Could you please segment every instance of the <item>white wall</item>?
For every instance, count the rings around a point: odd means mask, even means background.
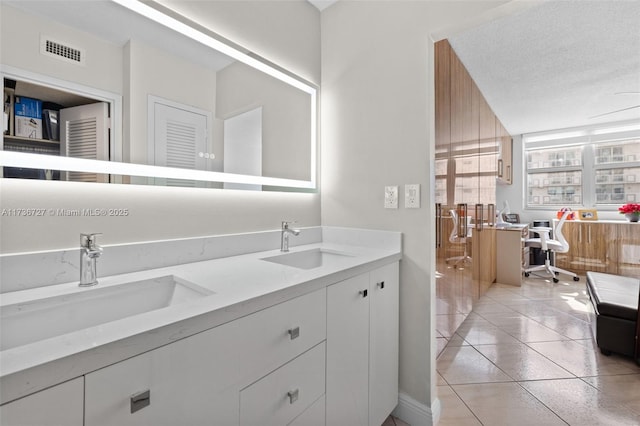
[[[320,29],[319,11],[306,0],[242,0],[191,1],[179,0],[158,0],[158,2],[209,28],[215,29],[216,33],[233,41],[241,46],[298,75],[317,85],[320,81],[320,40],[318,36]]]
[[[39,74],[45,74],[58,79],[74,82],[82,85],[116,93],[122,93],[122,47],[85,33],[18,10],[0,2],[0,28],[2,36],[0,38],[0,63]],[[65,61],[40,54],[40,38],[41,34],[58,41],[86,51],[86,65],[71,64]]]
[[[320,194],[237,191],[210,189],[192,189],[82,183],[33,181],[2,179],[0,183],[0,206],[5,209],[32,208],[127,208],[131,211],[127,217],[58,217],[47,216],[32,218],[9,216],[0,216],[0,253],[9,253],[78,247],[80,232],[102,232],[101,243],[107,244],[274,229],[278,229],[282,220],[297,220],[300,227],[320,225]],[[238,36],[258,54],[274,62],[288,66],[294,71],[319,81],[320,45],[319,12],[305,1],[300,0],[295,2],[261,1],[254,8],[251,2],[217,2],[197,18],[205,17],[215,32],[219,27],[228,32],[227,37]],[[123,61],[121,57],[117,74],[122,78]],[[36,72],[46,73],[47,67],[37,67]],[[255,20],[259,20],[261,25],[249,25]],[[3,32],[5,16],[3,12]],[[21,63],[11,64],[19,67]]]
[[[309,141],[311,126],[311,108],[310,95],[275,78],[239,62],[236,62],[217,72],[216,118],[223,120],[257,107],[262,107],[262,176],[301,180],[310,180],[311,147]]]
[[[402,231],[404,256],[401,263],[400,336],[400,387],[402,392],[428,407],[435,401],[434,311],[435,271],[433,185],[434,140],[433,135],[433,48],[430,35],[495,6],[500,2],[396,1],[340,1],[322,12],[322,221],[324,225],[353,226]],[[398,210],[383,210],[383,190],[385,185],[401,185],[421,183],[422,208],[413,210],[404,209],[402,199]]]
[[[124,160],[133,163],[148,164],[148,96],[152,95],[209,112],[215,117],[216,73],[200,65],[190,62],[137,40],[130,40],[125,50],[127,67],[124,71],[125,88],[123,101],[125,113],[125,133],[123,138],[125,146],[124,153],[128,153],[130,157]],[[213,141],[212,122],[207,140]]]

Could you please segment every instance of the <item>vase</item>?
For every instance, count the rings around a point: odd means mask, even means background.
[[[639,222],[640,218],[640,212],[635,212],[631,213],[626,213],[625,215],[626,219],[630,222]]]

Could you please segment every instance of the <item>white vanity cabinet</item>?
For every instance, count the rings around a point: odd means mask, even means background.
[[[85,426],[112,425],[124,426],[131,425],[195,425],[212,424],[213,420],[225,425],[237,424],[238,400],[234,385],[239,373],[238,357],[233,348],[233,342],[237,337],[237,323],[226,324],[87,374],[85,384]]]
[[[327,287],[327,358],[326,425],[344,424],[380,426],[398,403],[398,350],[399,328],[399,266],[397,262]]]
[[[325,393],[326,290],[322,289],[276,305],[222,325],[104,368],[86,375],[85,394],[85,426],[114,425],[199,425],[209,424],[232,425],[252,425],[287,424],[300,415]]]
[[[0,426],[33,426],[50,425],[83,426],[83,404],[84,378],[80,377],[52,387],[3,405],[0,408]]]

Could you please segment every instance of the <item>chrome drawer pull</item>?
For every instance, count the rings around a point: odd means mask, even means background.
[[[377,286],[381,289],[384,289],[385,285],[385,283],[386,282],[382,281],[378,283],[377,282]]]
[[[289,328],[288,333],[290,337],[290,340],[293,340],[299,337],[300,333],[300,327],[296,327],[294,328],[290,329]]]
[[[130,401],[130,410],[132,414],[150,405],[150,390],[146,390],[138,393],[131,396]]]
[[[299,389],[295,389],[295,390],[290,391],[287,393],[288,399],[289,397],[290,404],[292,404],[298,400],[299,396]]]
[[[362,295],[363,298],[366,298],[368,295],[368,290],[367,289],[359,291],[359,294]]]

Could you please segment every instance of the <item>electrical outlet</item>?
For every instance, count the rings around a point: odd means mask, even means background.
[[[420,208],[420,184],[406,184],[405,187],[405,208]]]
[[[398,186],[386,186],[385,189],[384,208],[389,209],[398,209]]]

